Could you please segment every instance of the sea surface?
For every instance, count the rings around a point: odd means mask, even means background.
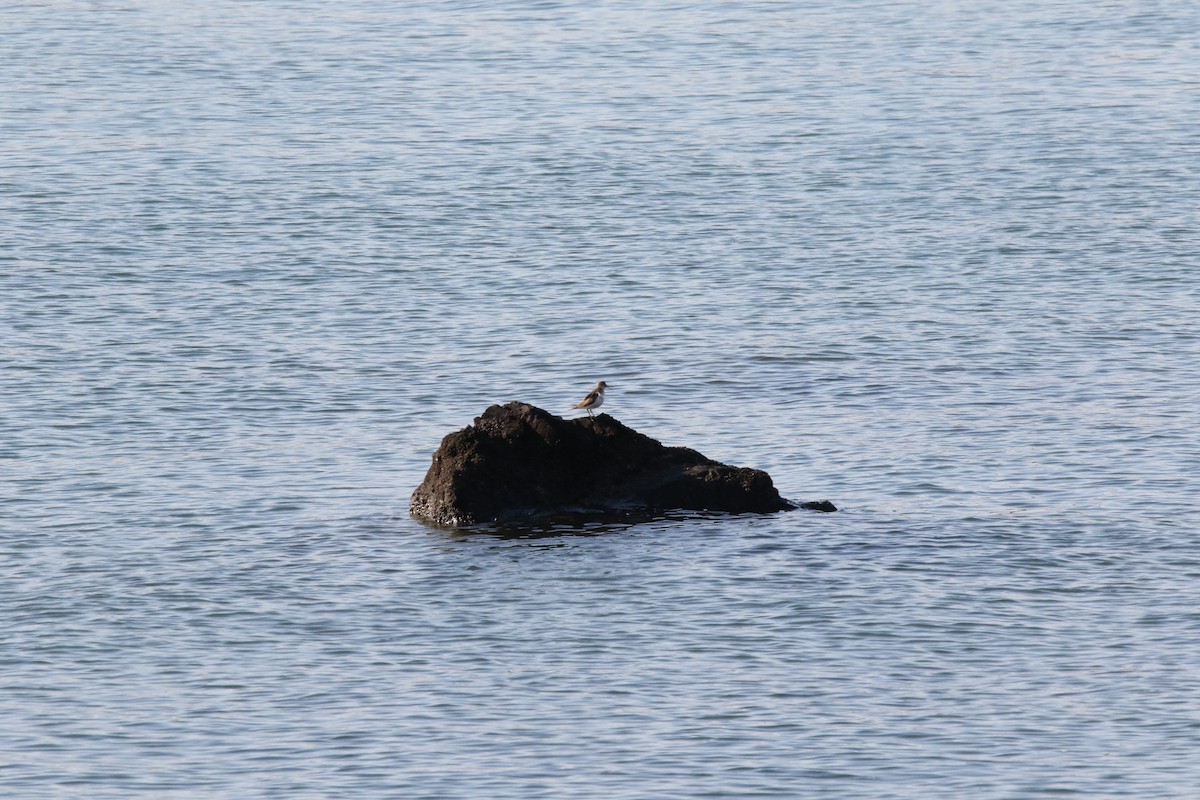
[[[0,7],[0,797],[19,798],[530,800],[1196,798],[1200,788],[1200,5],[1191,0],[755,1],[11,0]],[[406,510],[440,440],[495,404],[519,399],[562,414],[601,378],[612,385],[604,411],[651,437],[769,473],[787,498],[834,501],[840,512],[733,516],[676,514],[638,525],[454,531],[422,526]]]

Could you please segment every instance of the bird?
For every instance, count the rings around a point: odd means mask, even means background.
[[[598,408],[604,403],[604,393],[608,386],[605,381],[599,381],[593,390],[586,395],[572,410],[579,409],[583,409],[587,411],[590,417],[594,416],[592,411]]]

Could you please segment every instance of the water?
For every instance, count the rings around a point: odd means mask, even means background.
[[[162,1],[90,2],[11,2],[0,13],[0,405],[0,796],[19,798],[1130,798],[1191,798],[1200,782],[1200,596],[1197,284],[1200,193],[1200,8],[1189,2],[749,3]],[[605,410],[642,432],[731,463],[767,469],[788,498],[834,500],[841,513],[680,518],[535,536],[431,530],[407,518],[407,502],[440,439],[495,403],[521,399],[561,413],[599,378],[612,384]]]

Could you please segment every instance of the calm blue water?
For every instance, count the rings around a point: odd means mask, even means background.
[[[1196,504],[1200,421],[1200,7],[1191,2],[506,2],[17,0],[0,12],[0,796],[18,798],[856,798],[1194,798],[1200,782],[1200,516]],[[612,384],[605,410],[660,441],[770,472],[786,497],[834,500],[841,513],[680,519],[527,538],[433,530],[408,519],[407,502],[440,439],[496,402],[523,400],[562,413],[600,378]]]

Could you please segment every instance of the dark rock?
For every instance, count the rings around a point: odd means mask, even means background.
[[[528,404],[514,402],[490,407],[470,426],[444,437],[424,480],[411,497],[410,513],[430,523],[457,526],[488,522],[522,520],[564,513],[683,509],[734,512],[773,512],[798,508],[780,496],[766,472],[720,464],[689,448],[667,447],[602,413],[594,418],[563,419]],[[799,506],[831,511],[836,509],[827,501]]]

